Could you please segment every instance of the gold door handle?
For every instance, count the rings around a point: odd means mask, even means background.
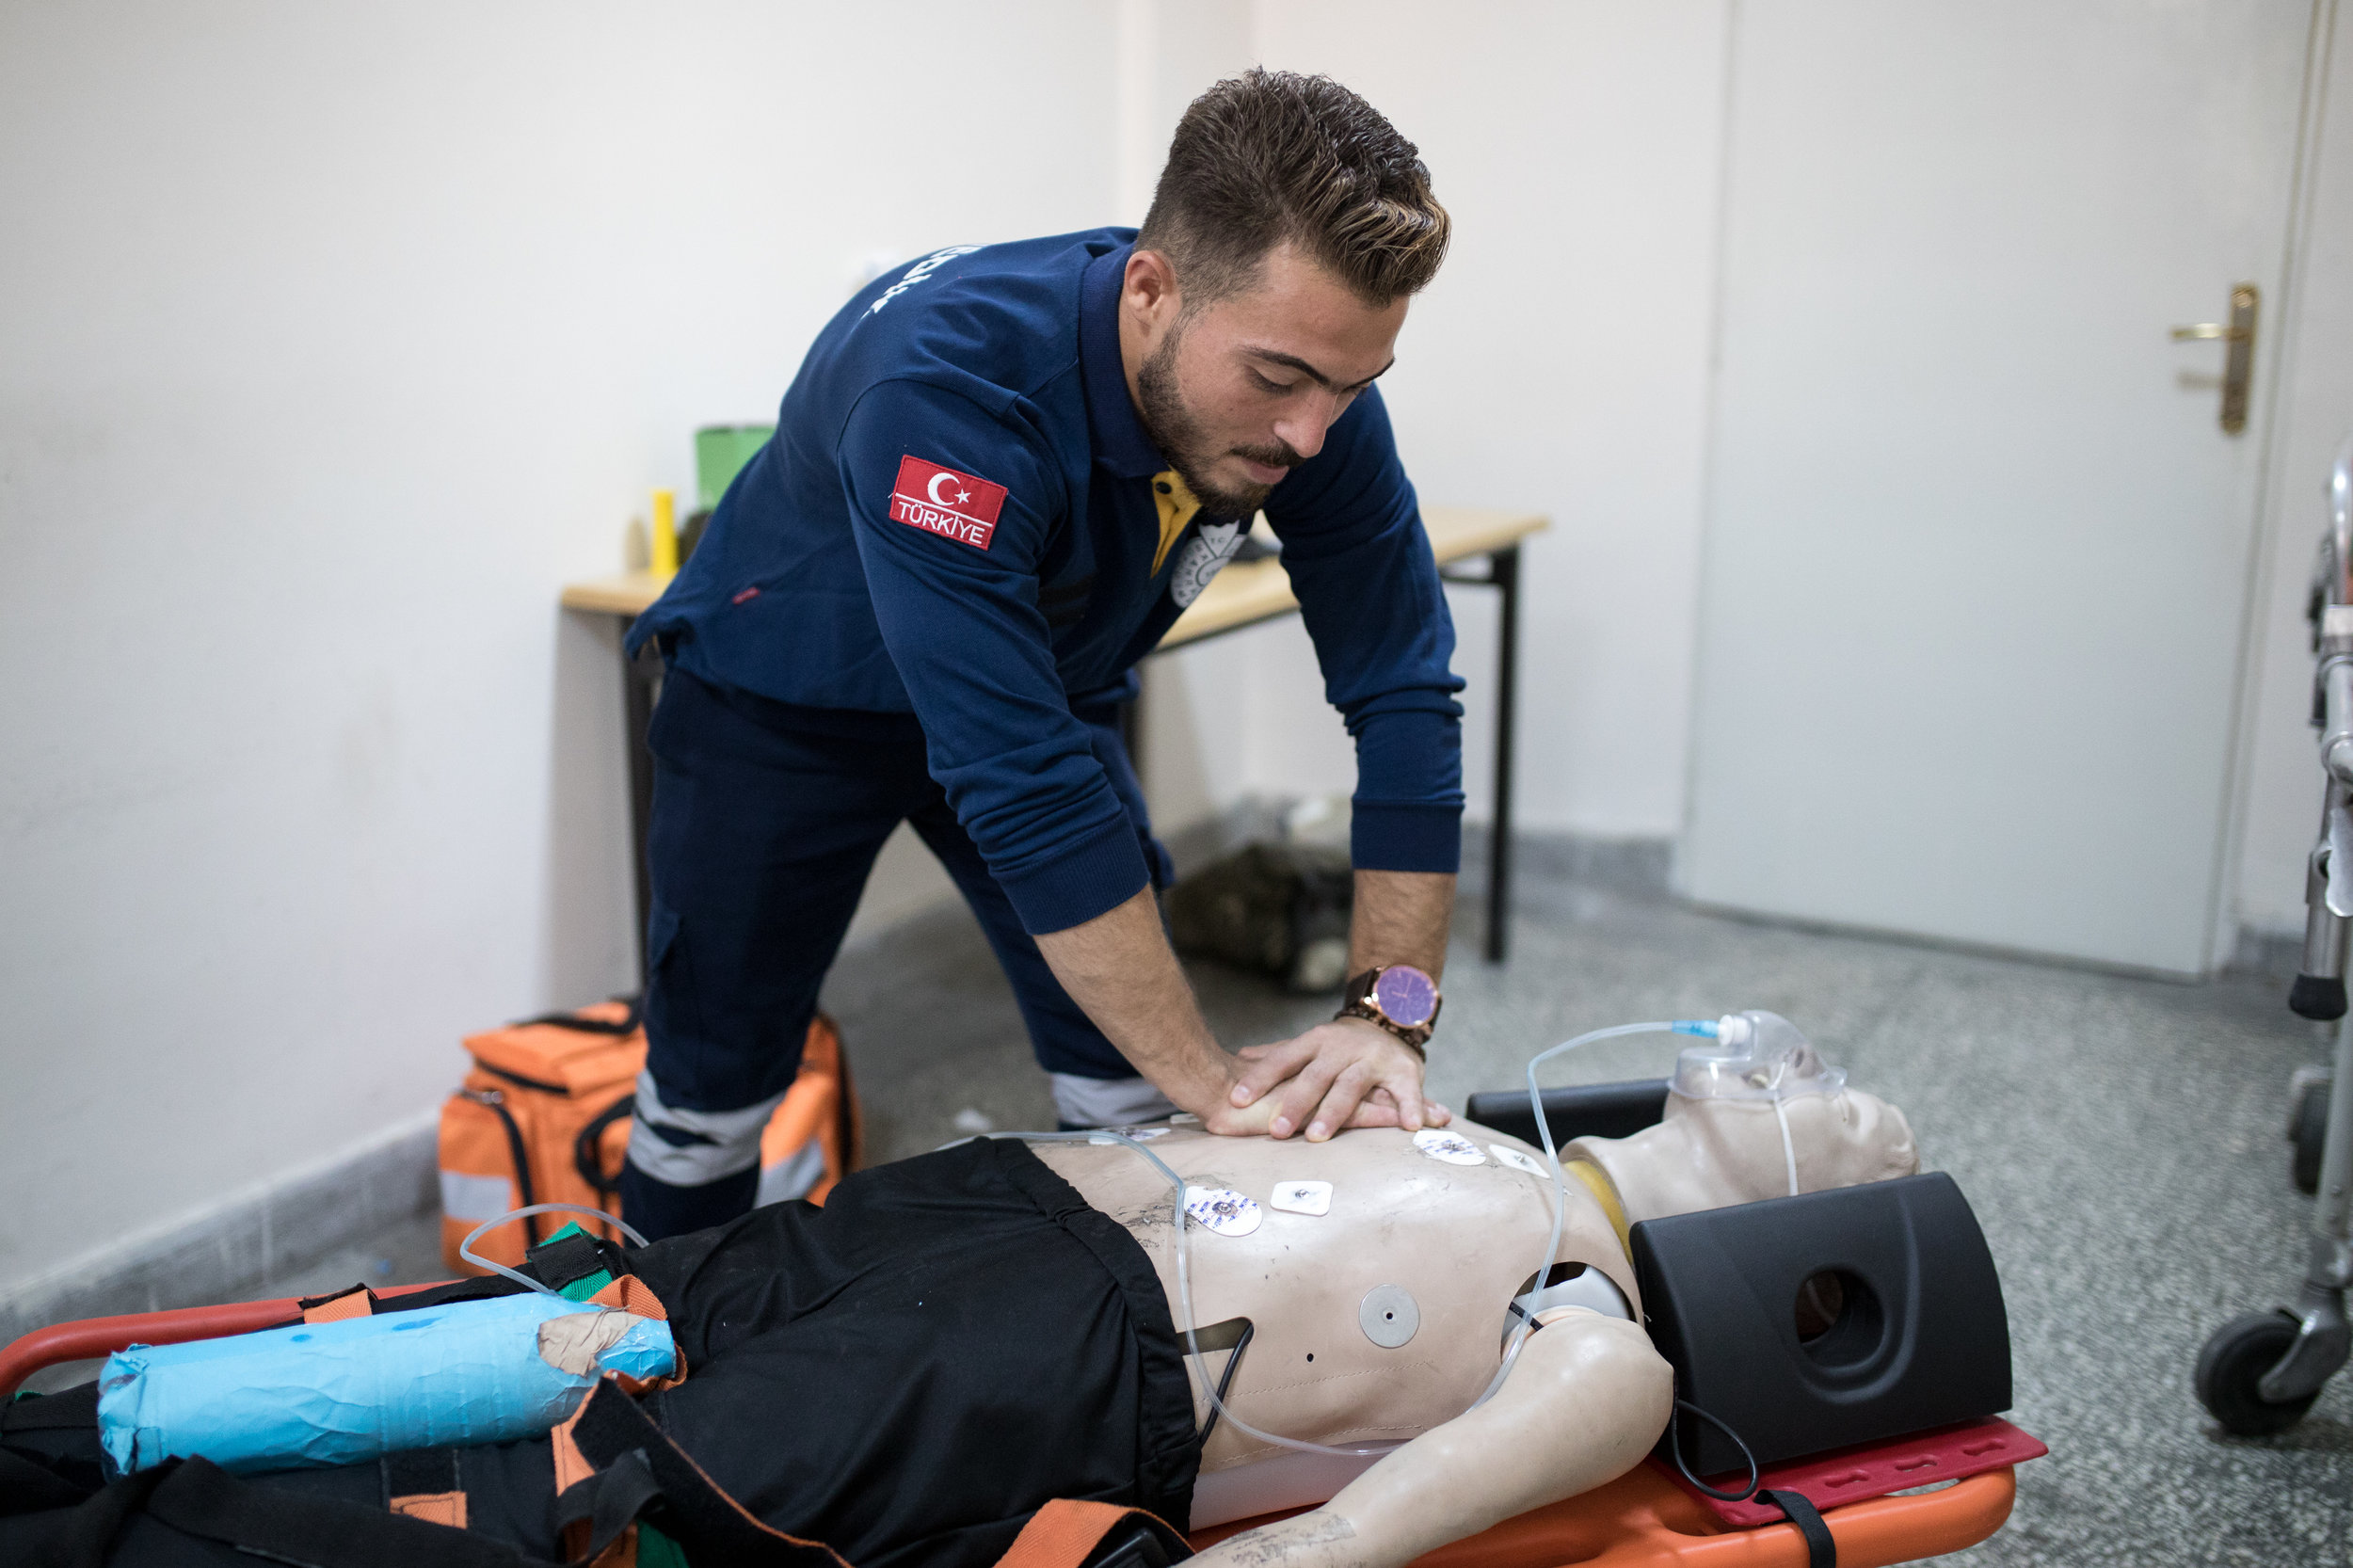
[[[2220,341],[2228,344],[2218,422],[2225,434],[2238,435],[2245,427],[2260,295],[2254,283],[2240,283],[2232,289],[2230,320],[2226,323],[2202,323],[2171,328],[2170,337],[2176,341]]]

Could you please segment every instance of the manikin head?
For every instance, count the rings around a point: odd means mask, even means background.
[[[1187,109],[1124,277],[1119,313],[1121,352],[1132,396],[1152,440],[1212,517],[1249,517],[1289,470],[1317,454],[1330,426],[1391,362],[1409,297],[1433,277],[1447,248],[1450,226],[1415,147],[1363,100],[1330,79],[1256,70],[1215,86]]]
[[[1562,1157],[1588,1160],[1606,1172],[1630,1222],[1907,1176],[1918,1171],[1918,1155],[1908,1122],[1895,1106],[1847,1085],[1845,1070],[1829,1064],[1798,1029],[1776,1014],[1753,1011],[1723,1017],[1711,1043],[1684,1050],[1679,1059],[1661,1123],[1624,1139],[1580,1138],[1564,1148]]]

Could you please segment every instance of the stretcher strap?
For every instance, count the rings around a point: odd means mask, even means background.
[[[1054,1498],[1035,1512],[994,1568],[1081,1568],[1114,1528],[1134,1520],[1151,1532],[1163,1547],[1160,1555],[1164,1561],[1176,1561],[1190,1554],[1180,1535],[1148,1511],[1101,1502]]]
[[[668,1321],[666,1309],[648,1287],[633,1274],[623,1274],[589,1297],[590,1304],[621,1310],[636,1316]]]
[[[1808,1568],[1837,1568],[1837,1555],[1835,1540],[1818,1510],[1801,1491],[1785,1490],[1760,1490],[1755,1496],[1779,1507],[1805,1540],[1808,1553]]]
[[[439,1568],[533,1568],[536,1561],[505,1545],[413,1517],[242,1481],[201,1458],[176,1460],[114,1482],[58,1521],[59,1531],[37,1542],[27,1568],[101,1563],[132,1513],[141,1512],[179,1533],[223,1544],[262,1559],[328,1568],[409,1568],[424,1562]]]
[[[623,1455],[587,1485],[577,1485],[557,1497],[556,1521],[568,1561],[604,1564],[609,1558],[635,1556],[622,1537],[633,1528],[643,1509],[662,1493],[642,1450],[633,1449]]]
[[[584,1398],[571,1415],[554,1428],[551,1433],[554,1490],[559,1501],[577,1485],[593,1478],[597,1469],[582,1453],[572,1436],[573,1430],[586,1410],[589,1400]]]
[[[405,1495],[392,1497],[387,1505],[390,1512],[461,1530],[468,1526],[468,1498],[463,1491]]]
[[[645,1466],[666,1507],[664,1529],[677,1536],[692,1560],[738,1564],[745,1568],[850,1568],[830,1547],[772,1528],[731,1497],[664,1433],[616,1382],[608,1378],[596,1385],[568,1426],[569,1440],[581,1459],[595,1469],[598,1483],[626,1457]]]
[[[317,1297],[300,1299],[297,1304],[304,1322],[314,1324],[371,1316],[377,1310],[377,1298],[364,1284],[358,1284],[344,1289]]]
[[[600,1276],[608,1283],[621,1272],[608,1268],[596,1238],[573,1224],[553,1238],[527,1250],[525,1266],[535,1277],[563,1294],[578,1282]]]

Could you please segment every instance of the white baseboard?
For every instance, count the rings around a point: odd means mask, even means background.
[[[2225,973],[2265,976],[2281,980],[2292,980],[2301,968],[2304,937],[2303,930],[2281,931],[2242,924],[2238,930],[2233,952],[2224,968]]]
[[[203,1208],[175,1215],[39,1275],[0,1288],[0,1344],[46,1324],[94,1315],[140,1311],[249,1297],[276,1274],[438,1206],[437,1144],[438,1109],[406,1119],[361,1144],[294,1172],[248,1187]]]

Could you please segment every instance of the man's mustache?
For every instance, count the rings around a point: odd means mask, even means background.
[[[1303,464],[1306,458],[1286,443],[1279,443],[1266,447],[1238,446],[1231,449],[1234,455],[1265,466],[1277,466],[1287,469],[1293,469]]]

